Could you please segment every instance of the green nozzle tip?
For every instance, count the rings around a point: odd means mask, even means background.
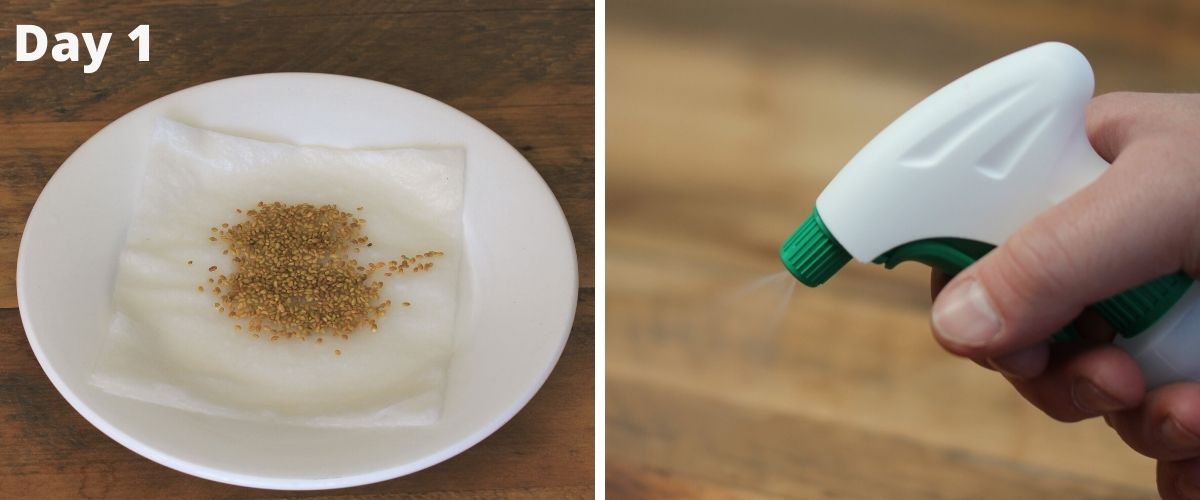
[[[788,239],[783,245],[780,252],[781,259],[786,268],[801,282],[807,286],[816,287],[826,281],[851,260],[850,254],[838,243],[825,226],[817,210],[814,209],[808,218]]]

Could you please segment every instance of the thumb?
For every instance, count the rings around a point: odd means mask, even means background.
[[[1131,143],[1109,170],[1081,191],[1043,213],[978,262],[955,277],[939,295],[932,309],[932,326],[939,343],[953,353],[978,359],[999,357],[1038,344],[1072,321],[1086,306],[1181,268],[1186,233],[1171,218],[1192,212],[1181,207],[1191,196],[1182,192],[1169,175],[1156,175],[1145,168],[1130,168],[1128,158],[1151,158],[1151,154],[1138,154],[1139,145]]]

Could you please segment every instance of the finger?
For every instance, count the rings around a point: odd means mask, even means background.
[[[1085,306],[1181,268],[1186,237],[1162,216],[1165,205],[1155,180],[1143,180],[1133,170],[1113,168],[1081,191],[1043,213],[986,256],[954,278],[940,293],[932,309],[932,325],[939,341],[948,351],[970,357],[997,357],[1044,340],[1078,315]],[[1182,200],[1192,195],[1167,197]],[[1111,244],[1119,238],[1122,244]]]
[[[1048,364],[1051,358],[1065,359],[1076,355],[1084,350],[1110,344],[1116,333],[1112,326],[1097,313],[1089,309],[1084,311],[1074,323],[1075,330],[1080,338],[1050,346],[1046,343],[1040,343],[997,358],[985,359],[971,358],[982,366],[1000,371],[1009,379],[1024,380],[1032,379],[1041,373]]]
[[[1157,482],[1160,496],[1167,500],[1187,500],[1200,499],[1200,457],[1177,461],[1159,461],[1157,468]]]
[[[1187,382],[1167,385],[1147,394],[1142,405],[1134,409],[1113,414],[1110,418],[1110,424],[1130,447],[1147,456],[1161,460],[1179,460],[1200,456],[1200,383]]]
[[[988,365],[1003,374],[1009,379],[1020,380],[1028,380],[1042,373],[1048,364],[1050,353],[1049,345],[1043,342],[1006,355],[986,360]]]
[[[931,300],[936,300],[937,296],[944,287],[950,280],[951,276],[935,268],[931,268],[930,281]],[[979,366],[994,371],[996,370],[991,361],[985,358],[969,358]]]
[[[1115,92],[1095,97],[1089,104],[1086,114],[1085,126],[1091,145],[1101,157],[1113,164],[1112,169],[1134,170],[1148,181],[1165,182],[1151,189],[1163,200],[1176,202],[1196,199],[1183,192],[1200,182],[1200,168],[1180,168],[1182,163],[1195,158],[1200,149],[1195,147],[1195,138],[1200,131],[1200,123],[1194,118],[1200,107],[1200,95],[1121,92]],[[1200,252],[1193,251],[1182,254],[1183,269],[1193,276],[1200,275]],[[1196,206],[1187,207],[1163,207],[1161,213],[1170,214],[1181,209],[1183,214],[1196,213]],[[1193,229],[1189,231],[1192,250],[1200,244],[1200,231]],[[1199,227],[1190,220],[1176,223],[1177,228]],[[1116,161],[1121,156],[1127,157],[1125,161]],[[1146,155],[1139,155],[1138,151],[1148,151]]]
[[[1112,412],[1135,408],[1141,403],[1144,392],[1144,384],[1136,363],[1125,353],[1109,344],[1085,349],[1056,361],[1039,376],[1026,380],[1008,378],[1019,393],[1037,407],[1056,420],[1067,422],[1073,422]]]

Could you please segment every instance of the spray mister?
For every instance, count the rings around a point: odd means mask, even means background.
[[[952,275],[966,268],[1039,214],[1099,177],[1108,165],[1091,147],[1084,129],[1084,113],[1094,87],[1091,66],[1080,52],[1064,43],[1050,42],[1024,49],[979,68],[935,92],[890,124],[851,159],[817,198],[815,209],[780,249],[783,264],[800,281],[811,288],[824,283],[852,259],[892,267],[906,261],[918,261]],[[1200,379],[1200,302],[1200,290],[1186,274],[1178,273],[1160,278],[1091,306],[1121,333],[1115,342],[1138,362],[1150,388],[1176,381]],[[1054,337],[1060,341],[1075,335],[1068,325]]]

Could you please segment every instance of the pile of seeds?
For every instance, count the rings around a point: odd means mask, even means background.
[[[230,275],[220,274],[208,280],[211,292],[220,298],[213,307],[232,318],[245,321],[247,330],[256,337],[262,332],[272,339],[315,336],[332,335],[345,339],[356,330],[369,326],[375,332],[378,319],[386,313],[393,302],[379,298],[383,282],[371,279],[377,270],[389,277],[411,269],[415,272],[429,270],[433,263],[421,261],[443,254],[434,250],[414,257],[402,256],[400,260],[362,264],[349,256],[372,244],[362,231],[366,220],[338,209],[336,205],[287,204],[259,202],[257,207],[244,212],[245,220],[231,226],[227,223],[211,229],[210,241],[228,245],[223,253],[232,255],[235,268]],[[217,274],[217,265],[207,270]]]

